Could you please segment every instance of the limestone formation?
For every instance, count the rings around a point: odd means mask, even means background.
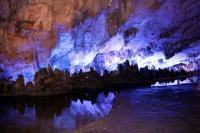
[[[23,75],[19,75],[14,85],[14,89],[16,89],[13,91],[18,92],[22,92],[25,88],[24,78]]]
[[[188,66],[191,58],[187,55],[191,53],[190,48],[195,49],[199,48],[200,32],[200,21],[199,8],[200,4],[199,0],[111,0],[0,0],[0,65],[5,71],[4,76],[8,77],[12,75],[15,80],[19,74],[23,74],[26,82],[32,80],[35,72],[42,68],[46,67],[50,63],[52,67],[58,68],[64,70],[72,69],[72,72],[76,70],[87,69],[91,67],[112,70],[117,67],[117,63],[121,63],[127,59],[134,59],[130,61],[140,62],[150,56],[154,57],[159,52],[163,53],[163,64],[168,64],[167,61],[178,53],[184,52],[185,58],[177,62],[177,64],[185,62]],[[147,60],[147,61],[139,65],[142,67],[153,64]],[[100,63],[100,66],[92,66],[92,64],[98,65],[98,62],[105,62],[104,64]],[[96,60],[98,55],[102,55],[100,61]],[[150,44],[154,47],[149,49]],[[196,55],[200,53],[196,50]],[[198,56],[194,60],[199,60]],[[153,65],[159,65],[154,63]]]

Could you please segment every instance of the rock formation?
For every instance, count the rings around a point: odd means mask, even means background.
[[[46,67],[50,63],[52,67],[64,70],[68,70],[72,73],[81,69],[86,72],[91,67],[98,69],[104,69],[113,70],[117,68],[117,64],[122,63],[127,59],[131,62],[137,62],[140,68],[149,65],[150,67],[161,68],[170,67],[177,64],[183,63],[187,65],[195,63],[199,64],[200,32],[200,16],[199,11],[200,1],[196,0],[105,0],[17,0],[0,0],[0,68],[4,69],[4,76],[12,76],[15,80],[19,74],[24,74],[26,82],[33,79],[34,73],[41,68]]]

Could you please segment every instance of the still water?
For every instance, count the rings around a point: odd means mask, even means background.
[[[186,85],[173,86],[161,87],[139,88],[138,89],[128,90],[116,93],[111,92],[109,93],[101,93],[91,98],[86,96],[80,99],[67,96],[52,97],[44,98],[40,97],[36,98],[25,97],[21,98],[8,98],[10,99],[1,98],[0,105],[0,133],[14,133],[12,132],[21,133],[69,133],[73,132],[82,133],[80,132],[89,133],[200,133],[200,86],[197,84],[190,84]]]

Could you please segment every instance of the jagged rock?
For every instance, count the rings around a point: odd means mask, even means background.
[[[18,75],[18,77],[14,85],[14,89],[16,89],[13,91],[18,92],[22,92],[25,88],[24,78],[23,75]]]
[[[1,0],[0,5],[0,63],[3,67],[7,76],[13,76],[15,80],[17,75],[23,73],[28,80],[32,80],[31,76],[39,69],[47,66],[49,62],[55,67],[65,70],[78,68],[83,70],[89,68],[92,63],[96,65],[95,60],[96,55],[101,54],[107,56],[114,56],[113,60],[109,57],[108,62],[104,63],[105,68],[116,68],[116,63],[120,63],[124,61],[128,58],[135,62],[142,60],[154,55],[158,52],[163,52],[166,56],[166,60],[192,46],[199,48],[198,44],[200,31],[200,20],[199,9],[200,3],[198,0],[176,0],[172,1],[168,0],[106,0],[49,0]],[[124,57],[125,51],[130,51],[135,54]],[[153,43],[156,46],[150,50],[146,48]],[[128,41],[122,37],[129,37]],[[187,59],[179,61],[184,63]],[[107,47],[106,51],[101,50]]]
[[[65,81],[68,83],[70,83],[70,73],[69,72],[65,72]]]
[[[26,90],[29,91],[36,91],[36,89],[33,84],[32,82],[28,82],[26,85]]]
[[[90,71],[85,73],[78,74],[74,74],[71,79],[71,83],[72,85],[74,90],[87,91],[96,91],[100,89],[103,89],[105,87],[101,79],[99,74],[92,68],[90,68]]]
[[[53,72],[52,68],[51,68],[50,64],[48,64],[47,71],[50,76]]]
[[[4,94],[8,94],[10,89],[11,89],[11,85],[9,84],[11,84],[9,80],[7,79],[2,79],[4,80],[0,80],[0,93]]]
[[[200,36],[195,36],[195,37],[183,40],[181,40],[171,43],[165,43],[163,46],[163,51],[165,54],[167,59],[168,59],[175,55],[175,53],[180,52],[185,48],[187,48],[191,46],[192,45],[194,44],[192,43],[198,42],[200,40]]]
[[[42,68],[44,69],[41,69],[35,74],[34,81],[36,84],[41,81],[48,77],[48,73],[46,68]]]
[[[95,58],[94,59],[92,66],[94,66],[94,67],[98,72],[102,73],[104,71],[105,65],[105,55],[103,54],[97,54]]]
[[[19,60],[22,64],[17,66],[15,71],[20,71],[18,70],[23,69],[23,65],[29,64],[33,64],[33,69],[35,66],[35,72],[40,66],[44,67],[43,64],[47,64],[51,51],[54,47],[56,43],[57,31],[61,29],[70,29],[78,25],[87,18],[94,16],[109,5],[110,0],[106,0],[102,2],[102,0],[86,0],[48,0],[19,0],[15,1],[5,0],[0,1],[0,44],[1,48],[0,53],[4,57],[0,57],[1,62],[0,63],[5,65],[5,67],[10,66],[14,67]]]
[[[54,71],[55,76],[58,78],[63,80],[64,78],[64,72],[56,68]]]

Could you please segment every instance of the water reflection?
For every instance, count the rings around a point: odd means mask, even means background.
[[[108,116],[104,119],[97,121],[90,125],[79,130],[82,133],[97,133],[101,132],[108,133],[200,133],[200,92],[198,89],[198,84],[185,84],[187,85],[170,86],[158,87],[142,88],[134,90],[128,90],[120,92],[117,96],[114,103],[111,111]]]
[[[2,130],[1,126],[5,129],[9,129],[8,132],[13,132],[17,128],[21,132],[25,132],[30,129],[33,132],[48,132],[61,131],[70,132],[83,126],[89,123],[99,119],[109,114],[112,107],[112,103],[115,97],[115,93],[108,93],[106,96],[104,93],[100,93],[95,100],[85,100],[81,99],[71,100],[66,96],[52,97],[48,98],[40,97],[31,99],[27,97],[21,98],[5,99],[1,99],[0,110],[0,129]]]
[[[112,93],[105,94],[101,93],[95,96],[78,99],[67,96],[35,98],[24,97],[24,98],[0,99],[0,133],[12,133],[17,131],[17,133],[66,133],[76,131],[87,133],[105,132],[114,133],[134,133],[132,132],[150,133],[200,133],[200,96],[199,83],[188,84],[173,86],[142,88],[122,91],[116,95]],[[84,96],[82,94],[76,97]]]
[[[71,103],[70,110],[71,114],[73,114],[75,116],[79,116],[83,117],[86,116],[91,118],[91,117],[95,119],[96,118],[100,118],[109,113],[112,107],[112,102],[115,97],[116,96],[112,93],[109,93],[107,97],[102,93],[98,96],[97,101],[95,104],[92,104],[92,102],[87,100],[83,100],[83,102],[79,101],[81,100],[73,101]]]
[[[73,130],[81,127],[89,123],[99,119],[109,114],[109,113],[112,108],[112,104],[113,100],[115,97],[114,93],[109,93],[108,96],[105,96],[104,93],[100,93],[98,97],[96,102],[93,105],[92,101],[87,100],[83,100],[82,103],[79,98],[77,101],[71,101],[71,103],[69,109],[65,109],[60,116],[56,117],[54,120],[55,126],[58,128],[64,128],[68,130]]]

